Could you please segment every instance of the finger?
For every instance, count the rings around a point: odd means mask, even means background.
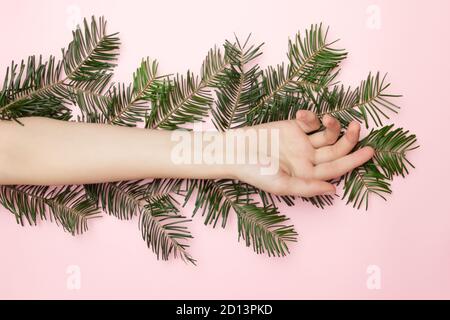
[[[369,147],[364,147],[350,154],[333,161],[320,164],[314,167],[314,172],[313,176],[318,179],[323,180],[328,180],[332,179],[337,178],[357,167],[363,164],[371,158],[374,154],[373,148]]]
[[[314,163],[318,164],[335,160],[340,158],[348,154],[354,148],[357,143],[359,139],[360,133],[360,124],[356,121],[349,123],[348,128],[345,133],[335,144],[331,146],[327,146],[320,148],[315,151]]]
[[[339,121],[330,115],[326,115],[322,118],[322,122],[326,129],[316,133],[309,136],[310,142],[315,148],[319,148],[325,146],[334,144],[338,138],[340,133],[341,127]]]
[[[290,176],[286,175],[275,181],[272,185],[273,190],[269,191],[277,195],[294,195],[306,197],[310,197],[318,195],[330,195],[335,194],[336,190],[334,185],[330,183],[323,181],[315,179],[304,179]]]
[[[319,129],[320,127],[320,123],[315,113],[312,112],[307,110],[298,110],[296,114],[296,120],[299,125],[305,133],[308,133]]]

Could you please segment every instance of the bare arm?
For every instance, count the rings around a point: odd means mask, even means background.
[[[198,140],[193,132],[177,132],[123,127],[100,124],[92,124],[60,121],[43,118],[24,118],[20,120],[24,125],[9,121],[0,121],[0,184],[24,184],[47,185],[97,183],[145,178],[234,178],[239,179],[276,194],[287,194],[308,196],[333,193],[336,187],[325,181],[339,176],[369,160],[373,155],[373,149],[366,147],[348,155],[359,139],[359,124],[352,123],[344,136],[336,142],[340,131],[339,123],[333,117],[323,118],[326,130],[310,135],[306,133],[318,129],[320,124],[316,116],[310,112],[303,111],[298,113],[296,120],[281,121],[240,130],[231,131],[238,138],[254,132],[256,140],[246,145],[237,145],[227,148],[225,133],[208,133],[208,138],[199,145],[194,142]],[[181,140],[189,139],[188,145],[190,161],[180,161],[182,145]],[[245,161],[214,161],[214,159],[224,159],[231,153],[244,153]],[[260,158],[269,159],[276,170],[261,170],[269,165],[259,163]],[[276,140],[259,134],[264,131],[275,132]],[[264,149],[259,143],[265,138],[271,148]],[[257,163],[249,161],[252,155],[259,159]],[[211,148],[211,141],[215,141],[217,148]]]
[[[226,168],[212,165],[206,169],[198,165],[176,164],[171,159],[171,152],[177,142],[171,140],[172,132],[160,130],[149,130],[108,125],[68,122],[35,117],[19,119],[23,126],[15,122],[9,121],[0,122],[0,132],[2,136],[0,184],[25,184],[48,185],[93,183],[135,179],[151,177],[160,178],[170,177],[185,178],[227,178]]]

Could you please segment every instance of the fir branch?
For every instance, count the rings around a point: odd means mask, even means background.
[[[309,95],[312,104],[310,109],[317,113],[319,119],[328,114],[338,119],[345,128],[352,120],[357,120],[364,123],[368,129],[370,118],[376,127],[382,125],[382,118],[390,119],[386,111],[397,113],[398,106],[389,100],[400,96],[386,93],[386,91],[390,85],[386,80],[386,74],[382,79],[378,73],[374,76],[370,73],[366,80],[362,81],[359,87],[354,90],[346,89],[342,86],[336,86],[330,90],[325,87],[318,95],[314,93]]]
[[[347,54],[344,49],[336,49],[331,47],[339,40],[327,42],[328,27],[324,34],[321,25],[311,25],[310,29],[305,31],[304,37],[298,32],[294,41],[289,40],[288,51],[288,58],[290,63],[289,68],[289,74],[297,77],[306,84],[310,84],[314,87],[323,84],[324,79],[328,79],[330,72],[338,66],[342,60],[346,58]]]
[[[26,220],[30,225],[36,225],[38,218],[45,220],[47,217],[47,205],[46,201],[49,193],[49,187],[43,186],[14,186],[0,185],[0,201],[5,208],[15,215],[17,223],[23,225]]]
[[[226,69],[216,92],[217,97],[215,106],[212,110],[212,120],[216,128],[222,131],[242,126],[245,123],[247,114],[252,103],[259,95],[258,79],[261,73],[258,65],[254,65],[247,69],[247,65],[262,54],[260,50],[263,44],[256,46],[247,44],[250,38],[250,34],[243,45],[236,36],[236,43],[232,44],[227,40],[225,44],[225,51],[230,63],[230,67]]]
[[[161,80],[162,76],[157,76],[157,71],[158,65],[156,60],[151,61],[149,58],[142,60],[141,64],[137,70],[133,73],[133,81],[130,85],[120,84],[111,86],[107,92],[103,95],[87,91],[78,92],[76,96],[76,103],[79,107],[82,113],[82,117],[83,121],[97,123],[104,123],[124,126],[133,127],[143,120],[145,116],[150,110],[151,103],[159,99],[159,95],[164,82]]]
[[[192,221],[180,215],[177,207],[173,204],[174,200],[169,194],[161,196],[154,197],[143,208],[140,213],[139,226],[143,238],[146,242],[148,247],[152,249],[159,259],[168,260],[171,254],[176,258],[179,257],[185,262],[196,264],[196,260],[187,252],[188,245],[183,242],[193,237],[185,225],[185,223]]]
[[[392,179],[393,176],[400,175],[403,177],[409,173],[408,167],[414,168],[414,166],[407,158],[407,153],[417,148],[418,148],[416,135],[410,133],[402,128],[398,128],[394,129],[394,125],[389,125],[376,130],[372,130],[369,135],[359,142],[358,147],[370,146],[374,148],[375,152],[373,160],[387,178]]]
[[[368,162],[346,174],[344,178],[344,193],[342,198],[347,200],[347,204],[353,203],[353,207],[360,209],[363,203],[368,210],[369,197],[372,193],[386,200],[384,194],[389,194],[392,192],[390,186],[390,179],[381,173],[375,163],[371,159]]]
[[[178,75],[164,84],[167,86],[167,92],[162,92],[159,100],[158,107],[153,109],[151,114],[146,118],[146,128],[156,129],[157,128],[172,130],[180,128],[182,124],[200,121],[208,112],[213,101],[211,92],[208,88],[217,86],[226,69],[229,65],[228,59],[225,58],[217,47],[210,50],[202,64],[200,80],[189,70],[185,76]]]
[[[148,101],[155,101],[158,97],[158,91],[162,83],[158,80],[162,77],[157,77],[157,71],[158,65],[156,61],[152,61],[148,58],[142,61],[140,66],[133,75],[133,80],[132,87],[130,86],[125,89],[122,85],[122,91],[120,86],[113,89],[109,111],[109,113],[106,117],[107,119],[107,123],[112,124],[128,126],[134,126],[143,120],[149,109],[149,105]]]
[[[91,84],[97,81],[106,74],[110,73],[116,65],[115,62],[117,58],[120,41],[116,33],[110,34],[106,34],[106,20],[102,17],[97,20],[93,16],[90,25],[85,18],[83,22],[84,29],[77,27],[73,34],[73,40],[69,45],[66,52],[63,48],[63,62],[66,78],[71,85],[84,88],[89,88]]]
[[[112,113],[110,109],[114,110],[121,109],[113,106],[112,103],[111,89],[109,89],[106,94],[101,94],[87,90],[79,90],[73,91],[73,95],[75,104],[79,109],[82,115],[78,117],[78,122],[97,123],[108,123],[108,116]],[[118,102],[118,99],[114,100]]]
[[[289,253],[287,242],[296,242],[298,234],[292,225],[282,225],[289,220],[286,216],[279,214],[278,210],[274,207],[259,207],[254,204],[249,204],[235,208],[238,219],[238,224],[239,238],[243,238],[248,246],[252,245],[255,252],[259,254],[267,252],[268,256],[284,256]]]
[[[248,124],[257,124],[262,123],[268,120],[267,118],[261,118],[261,114],[268,115],[265,110],[273,101],[290,93],[303,94],[303,90],[310,88],[317,90],[328,85],[335,78],[336,74],[332,72],[347,55],[343,50],[331,48],[336,41],[331,42],[327,42],[327,36],[328,30],[323,34],[322,25],[313,25],[310,29],[305,31],[304,38],[298,32],[294,41],[289,40],[288,56],[289,63],[286,69],[283,63],[275,68],[270,67],[264,72],[261,84],[261,94],[260,98],[252,107],[247,119]]]
[[[371,146],[375,152],[374,157],[368,162],[345,175],[344,180],[344,193],[343,198],[348,198],[347,203],[353,202],[353,206],[359,209],[364,202],[367,209],[368,208],[369,194],[375,194],[386,200],[383,194],[391,193],[390,182],[394,176],[399,175],[403,177],[409,173],[408,167],[414,168],[413,164],[406,158],[408,152],[418,148],[416,136],[400,128],[394,129],[394,125],[389,125],[376,130],[372,130],[369,135],[359,142],[354,150],[367,146]]]
[[[105,82],[109,82],[119,46],[119,40],[115,34],[106,35],[106,22],[102,17],[98,21],[93,17],[90,25],[84,19],[84,31],[79,26],[73,33],[73,40],[69,45],[67,51],[63,51],[63,58],[62,62],[56,62],[54,57],[50,57],[46,63],[42,63],[42,57],[37,64],[34,56],[29,57],[26,67],[23,61],[19,67],[13,62],[11,68],[7,70],[6,76],[0,96],[0,115],[2,119],[14,119],[26,116],[44,116],[64,120],[71,119],[70,109],[64,106],[66,100],[73,100],[73,93],[79,90],[85,90],[99,93]],[[63,68],[65,72],[65,77],[61,76]]]
[[[167,195],[172,193],[177,194],[182,194],[181,186],[182,180],[178,179],[155,179],[151,181],[141,180],[123,181],[98,184],[89,184],[85,185],[86,192],[90,197],[98,202],[103,210],[109,214],[114,216],[121,220],[127,220],[131,219],[138,214],[141,209],[145,204],[146,201],[150,201],[153,197],[157,197]]]
[[[155,95],[159,92],[155,89],[155,85],[157,89],[161,83],[156,81],[162,78],[165,76],[158,76],[158,62],[147,57],[146,59],[142,59],[141,64],[133,74],[133,102],[142,101],[152,101],[156,98]]]
[[[141,207],[141,203],[144,199],[149,185],[140,180],[137,181],[124,181],[111,183],[93,184],[85,185],[86,190],[90,197],[97,200],[103,210],[109,214],[114,216],[121,220],[128,220],[139,213]]]
[[[67,186],[63,191],[53,195],[47,202],[52,211],[56,221],[60,223],[65,228],[74,235],[75,234],[80,234],[88,229],[87,222],[90,218],[96,217],[98,213],[97,207],[93,201],[85,196],[82,186]]]
[[[215,228],[220,218],[222,227],[226,225],[231,208],[237,214],[238,222],[239,238],[243,238],[247,246],[252,245],[255,252],[260,253],[266,252],[270,256],[272,255],[283,256],[288,253],[287,242],[296,241],[297,234],[292,226],[287,226],[280,224],[289,220],[284,216],[279,215],[277,208],[273,206],[260,206],[255,202],[254,197],[258,195],[258,190],[251,186],[224,179],[225,180],[195,180],[191,186],[191,189],[197,186],[198,190],[193,216],[200,208],[204,209],[202,215],[205,216],[205,225],[212,224]]]
[[[78,186],[67,186],[59,188],[52,188],[45,186],[0,186],[0,200],[3,206],[14,214],[18,223],[24,225],[25,220],[31,225],[36,225],[38,219],[47,220],[45,219],[55,220],[57,224],[62,226],[64,230],[69,232],[73,235],[82,233],[88,229],[87,223],[89,219],[97,217],[98,211],[94,203],[86,197],[82,187]]]
[[[47,62],[43,62],[41,55],[37,61],[35,56],[30,56],[26,64],[22,61],[19,66],[13,62],[6,72],[2,90],[0,92],[0,119],[14,119],[26,116],[45,116],[67,121],[71,116],[70,109],[65,106],[63,96],[65,96],[62,85],[54,85],[57,83],[61,73],[62,67],[61,63],[56,61],[52,55]]]
[[[262,109],[259,110],[257,118],[254,118],[255,124],[260,123],[258,124],[271,122],[291,119],[295,119],[296,112],[299,110],[303,110],[308,108],[308,101],[304,99],[303,95],[299,92],[289,92],[273,100]]]
[[[111,91],[109,104],[105,116],[106,120],[105,123],[126,126],[136,126],[137,123],[142,121],[149,108],[148,104],[140,98],[143,96],[135,96],[132,88],[129,84],[127,87],[123,84],[112,88]]]
[[[214,228],[220,220],[223,229],[226,225],[230,211],[234,206],[238,207],[247,204],[251,202],[251,196],[256,194],[255,189],[252,187],[245,184],[240,184],[233,180],[225,179],[220,180],[189,180],[190,183],[188,188],[189,190],[185,200],[187,202],[194,189],[197,190],[197,195],[195,201],[195,207],[193,213],[193,217],[201,208],[205,225],[212,224]]]
[[[176,179],[156,179],[150,182],[142,180],[86,185],[85,188],[92,199],[96,199],[104,211],[122,220],[128,220],[137,215],[139,216],[139,228],[146,243],[158,257],[167,260],[171,254],[176,258],[179,256],[183,261],[195,264],[195,260],[187,251],[187,244],[180,242],[192,237],[183,224],[190,221],[179,215],[171,194],[180,194],[182,180]]]

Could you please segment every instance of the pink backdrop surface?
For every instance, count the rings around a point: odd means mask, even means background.
[[[282,210],[293,220],[301,240],[291,246],[291,256],[277,259],[257,255],[237,241],[236,221],[232,219],[227,229],[214,230],[203,225],[199,216],[190,225],[194,236],[190,250],[200,263],[196,268],[177,260],[158,261],[142,240],[135,220],[126,222],[107,216],[91,222],[89,232],[74,238],[52,223],[41,223],[36,227],[19,227],[9,212],[0,208],[0,298],[66,298],[70,299],[91,298],[235,298],[293,299],[302,298],[361,298],[365,299],[400,298],[450,298],[450,210],[448,204],[450,174],[448,169],[450,108],[448,96],[450,1],[284,1],[104,1],[21,1],[3,2],[0,17],[2,47],[0,51],[1,75],[12,60],[35,54],[57,54],[71,39],[70,29],[79,16],[104,15],[109,23],[109,31],[120,31],[122,46],[115,80],[128,82],[140,59],[146,56],[159,59],[162,73],[184,72],[187,68],[197,71],[207,50],[235,33],[243,37],[252,32],[254,41],[265,41],[264,54],[259,60],[262,66],[279,63],[285,59],[288,38],[313,23],[322,22],[330,26],[330,38],[341,38],[339,44],[350,52],[339,80],[354,86],[371,71],[388,72],[393,92],[404,95],[399,100],[401,112],[392,118],[395,123],[417,133],[421,147],[409,156],[417,168],[405,179],[396,179],[393,184],[393,195],[386,201],[372,199],[369,211],[357,211],[338,200],[334,206],[322,211],[306,203]],[[379,273],[381,286],[376,288],[366,285],[372,265]],[[74,269],[80,277],[79,288],[67,285]],[[183,212],[189,216],[192,207],[188,206]]]

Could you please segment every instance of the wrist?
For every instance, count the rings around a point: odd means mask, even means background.
[[[245,163],[246,162],[238,161],[241,157],[247,158],[246,153],[247,151],[245,147],[238,143],[241,138],[241,130],[232,129],[225,132],[203,132],[204,141],[202,149],[202,155],[204,162],[204,170],[208,172],[208,175],[221,179],[238,179]]]
[[[206,179],[236,179],[238,175],[236,162],[229,158],[237,151],[235,149],[229,150],[230,146],[227,142],[227,134],[222,132],[204,131],[185,131],[178,130],[169,132],[171,144],[168,160],[171,164],[172,175],[183,178]]]

